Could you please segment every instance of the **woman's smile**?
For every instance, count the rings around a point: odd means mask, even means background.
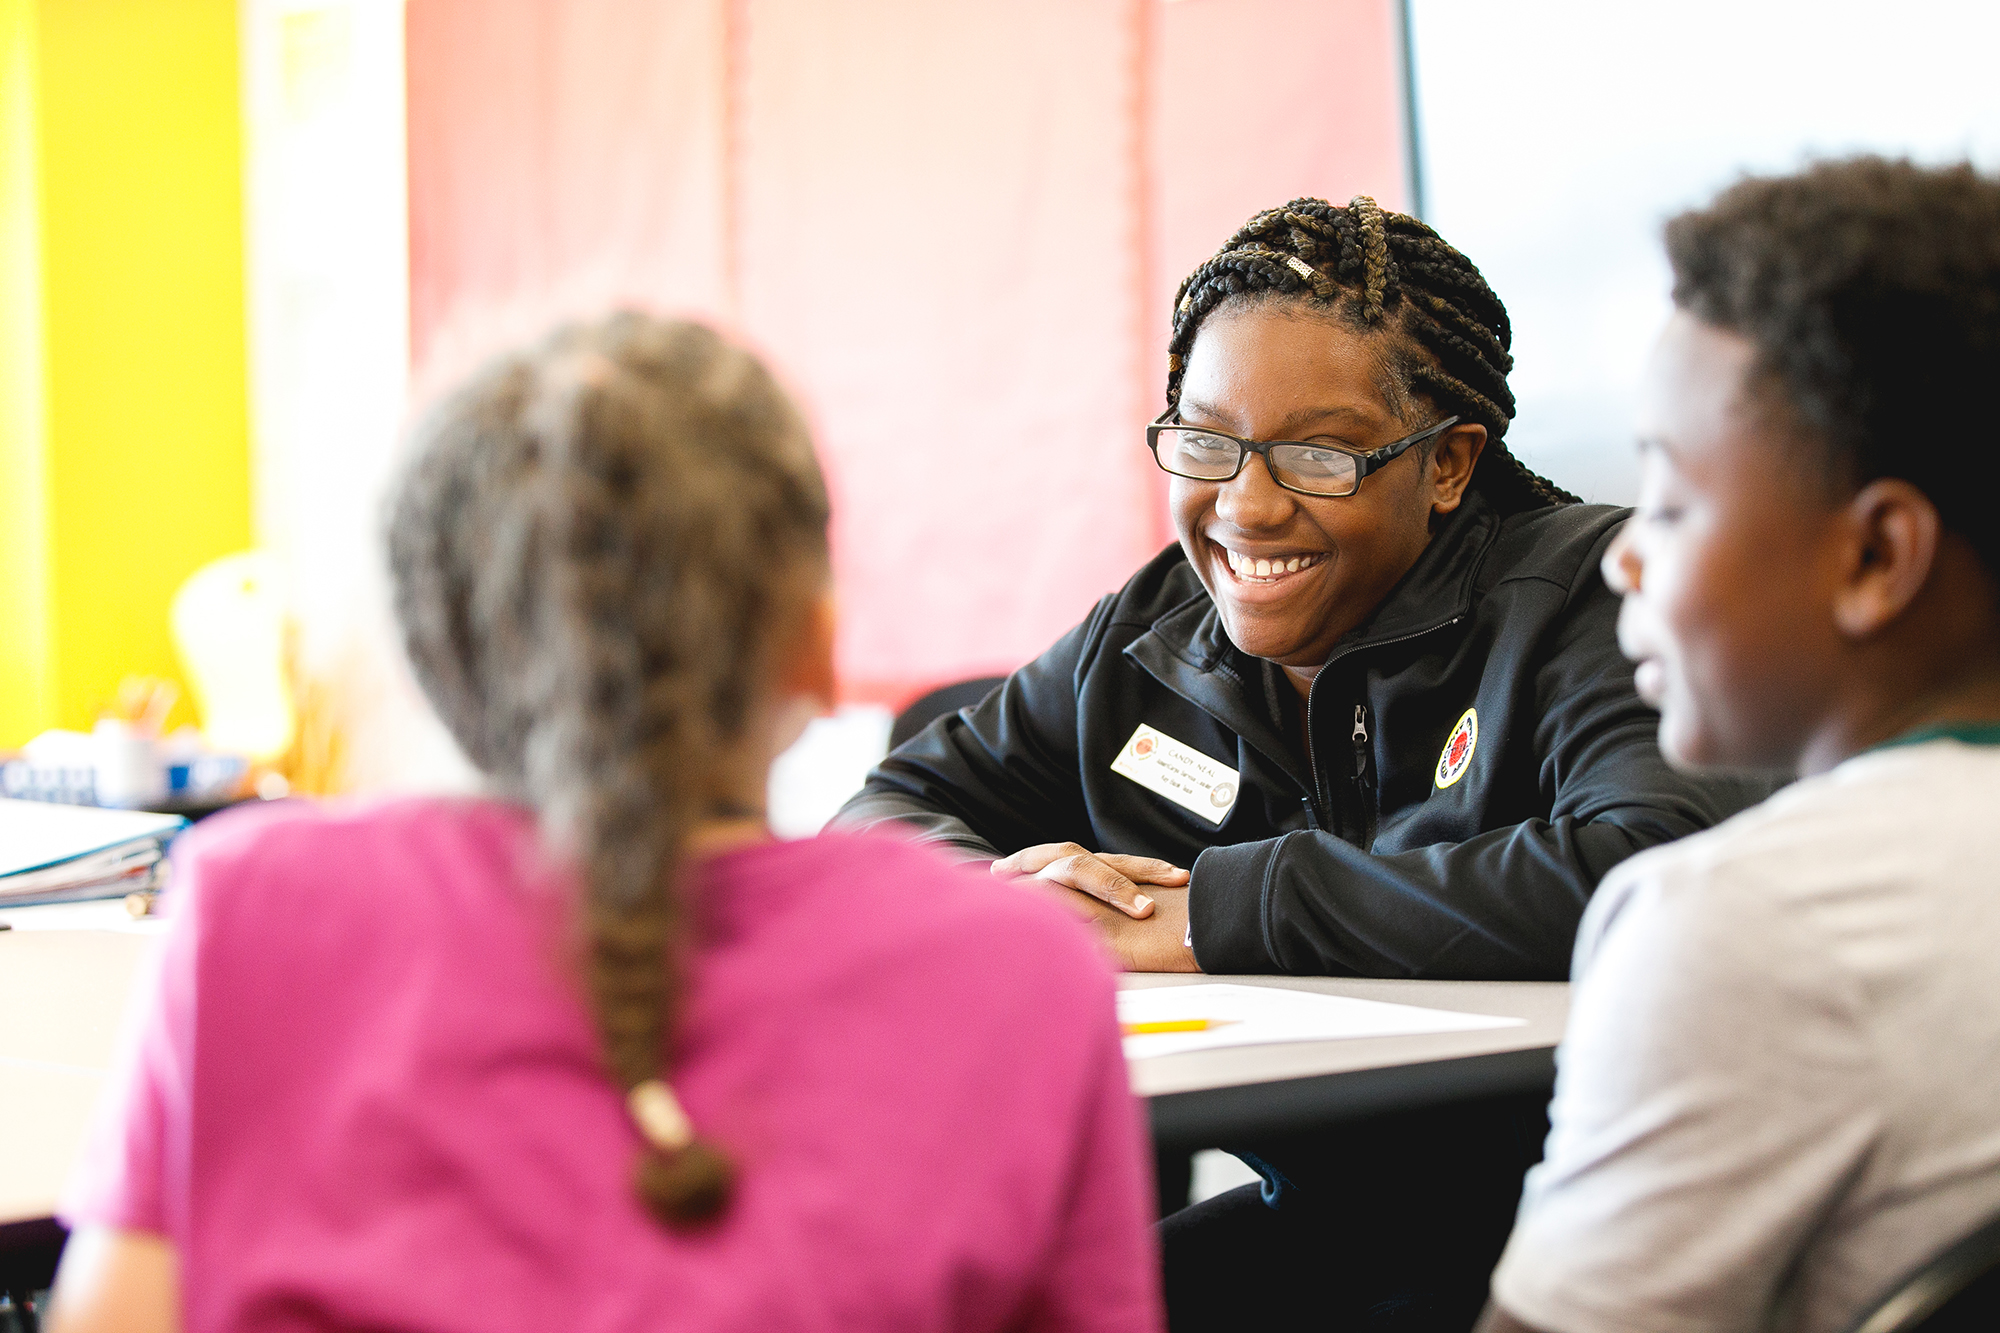
[[[1238,581],[1260,584],[1276,583],[1287,576],[1315,566],[1323,557],[1319,554],[1313,553],[1267,556],[1237,550],[1218,542],[1214,544],[1222,551],[1228,568]]]
[[[1213,592],[1236,603],[1268,607],[1289,600],[1317,581],[1313,571],[1324,571],[1331,558],[1327,552],[1265,546],[1239,541],[1232,542],[1208,537],[1206,541],[1216,567]]]

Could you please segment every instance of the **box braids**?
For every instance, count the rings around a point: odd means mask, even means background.
[[[1184,280],[1176,292],[1166,391],[1168,409],[1177,409],[1186,357],[1205,318],[1231,299],[1258,295],[1330,306],[1348,325],[1392,338],[1385,359],[1400,390],[1427,398],[1441,411],[1484,426],[1489,437],[1472,482],[1503,513],[1577,502],[1577,497],[1524,467],[1502,443],[1516,406],[1506,379],[1511,368],[1511,330],[1505,308],[1473,264],[1419,219],[1381,209],[1372,198],[1360,195],[1344,207],[1305,197],[1257,214]]]

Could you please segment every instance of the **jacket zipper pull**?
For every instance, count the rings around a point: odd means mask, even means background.
[[[1362,819],[1362,836],[1359,845],[1365,850],[1372,849],[1377,827],[1377,812],[1373,780],[1369,772],[1370,751],[1366,704],[1356,704],[1352,739],[1355,750],[1355,771],[1353,779]]]
[[[1323,831],[1317,817],[1312,796],[1301,796],[1301,802],[1309,828],[1316,832]]]

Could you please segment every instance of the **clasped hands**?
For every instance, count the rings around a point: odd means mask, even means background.
[[[1094,924],[1119,965],[1127,971],[1199,971],[1187,940],[1189,872],[1156,858],[1091,851],[1073,842],[1033,845],[992,863],[992,873],[1041,886]]]

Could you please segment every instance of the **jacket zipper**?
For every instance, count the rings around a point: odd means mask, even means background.
[[[1367,705],[1356,704],[1356,719],[1353,739],[1356,750],[1357,766],[1353,781],[1363,797],[1363,849],[1371,848],[1376,832],[1376,810],[1372,787],[1367,777],[1368,744]],[[1306,701],[1306,754],[1312,790],[1300,799],[1310,829],[1324,832],[1324,825],[1319,815],[1321,797],[1331,795],[1322,788],[1316,757],[1315,732],[1312,724],[1313,702],[1319,682],[1327,674],[1324,667],[1308,690]],[[1439,623],[1393,638],[1356,647],[1372,649],[1402,643],[1457,625],[1465,617],[1461,613]],[[1338,658],[1328,660],[1327,667],[1331,667]]]
[[[1372,782],[1369,775],[1370,737],[1367,724],[1368,708],[1365,702],[1355,704],[1354,723],[1351,738],[1355,753],[1355,768],[1353,778],[1363,822],[1362,850],[1371,849],[1376,829],[1376,806]]]
[[[1312,791],[1302,799],[1309,827],[1315,831],[1323,831],[1323,826],[1318,814],[1320,799],[1323,794],[1315,751],[1315,734],[1312,721],[1314,699],[1319,681],[1317,675],[1308,690],[1306,701],[1306,727],[1305,748]]]
[[[1370,740],[1367,725],[1367,704],[1357,703],[1352,738],[1356,753],[1356,768],[1353,781],[1361,807],[1362,821],[1362,836],[1359,844],[1364,851],[1371,850],[1376,835],[1378,814],[1372,778],[1369,772]],[[1357,647],[1353,652],[1365,648],[1371,650],[1407,642],[1456,625],[1465,617],[1460,613],[1436,624],[1402,635]],[[1338,658],[1328,661],[1330,668]]]

